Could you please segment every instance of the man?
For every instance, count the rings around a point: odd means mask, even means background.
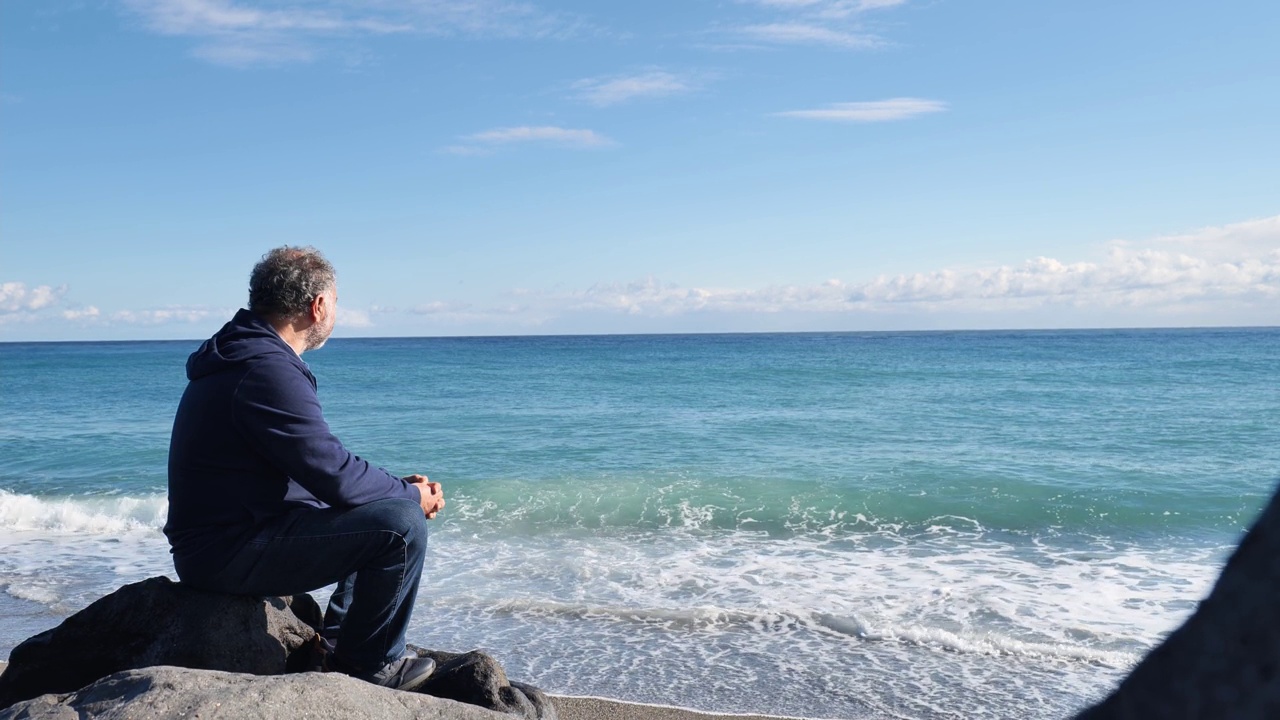
[[[406,651],[405,636],[416,598],[427,542],[427,524],[445,505],[440,485],[419,474],[399,478],[350,453],[330,431],[317,398],[315,378],[299,356],[322,346],[332,331],[336,315],[336,278],[333,268],[315,248],[286,246],[268,252],[250,274],[249,305],[187,359],[188,384],[175,415],[169,455],[169,514],[165,528],[180,581],[209,591],[266,596],[290,595],[338,583],[325,613],[323,636],[332,649],[326,666],[380,685],[409,691],[423,685],[435,663]]]

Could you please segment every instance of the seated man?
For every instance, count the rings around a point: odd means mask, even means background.
[[[427,543],[427,524],[444,506],[441,487],[420,474],[399,478],[350,453],[329,430],[316,395],[316,380],[299,355],[322,346],[332,331],[336,313],[336,280],[333,268],[316,249],[285,247],[267,253],[250,274],[249,305],[187,359],[188,384],[175,415],[169,457],[169,512],[165,532],[171,545],[176,572],[183,583],[209,591],[266,596],[291,595],[338,583],[325,613],[323,635],[332,648],[327,667],[385,686],[409,691],[423,685],[435,664],[406,651],[405,636],[417,594]]]

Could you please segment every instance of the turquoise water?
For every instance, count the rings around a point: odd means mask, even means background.
[[[1280,329],[822,334],[336,340],[308,355],[331,426],[352,450],[398,473],[423,472],[444,484],[450,505],[433,527],[432,551],[410,638],[449,649],[488,648],[517,676],[556,691],[715,709],[823,717],[990,718],[1060,716],[1105,693],[1144,652],[1190,613],[1280,475],[1280,390],[1275,382]],[[125,582],[171,571],[162,534],[168,429],[183,386],[183,362],[198,342],[0,344],[0,617],[0,658],[27,637]]]

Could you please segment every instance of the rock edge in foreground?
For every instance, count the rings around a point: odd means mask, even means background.
[[[43,695],[0,711],[0,720],[67,720],[85,718],[112,720],[127,718],[199,718],[237,720],[274,720],[301,716],[314,720],[500,720],[510,716],[467,704],[422,694],[393,691],[341,675],[313,673],[266,676],[162,666],[116,672],[72,693]]]
[[[145,668],[166,667],[242,674],[243,682],[295,674],[319,667],[318,626],[322,620],[318,604],[306,593],[284,598],[225,595],[197,590],[160,576],[124,586],[69,617],[58,626],[26,640],[12,651],[8,666],[0,676],[0,709],[48,695],[72,697],[98,680]],[[482,652],[454,653],[414,648],[417,653],[435,658],[438,669],[420,693],[535,720],[557,720],[557,711],[549,699],[535,687],[509,681],[494,658]],[[307,683],[365,684],[372,691],[411,695],[359,682],[337,673],[312,673]],[[180,676],[167,676],[169,696],[179,692]],[[135,711],[132,717],[168,717]],[[314,708],[298,707],[299,711],[309,715]]]

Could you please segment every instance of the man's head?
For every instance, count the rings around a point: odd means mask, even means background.
[[[252,311],[270,321],[278,330],[285,327],[304,334],[306,351],[321,347],[332,332],[336,316],[336,275],[333,267],[316,248],[283,246],[269,251],[253,269],[250,278],[249,306]]]

